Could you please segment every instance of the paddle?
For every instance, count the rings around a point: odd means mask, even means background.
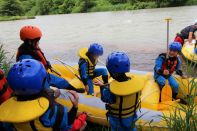
[[[59,61],[61,63],[68,69],[69,69],[69,71],[75,75],[80,81],[82,81],[79,75],[76,74],[73,70],[79,71],[77,69],[73,67],[68,64],[57,58],[55,60]],[[96,77],[96,81],[97,80],[102,83],[103,83],[100,79]],[[108,83],[104,84],[102,85],[105,86],[109,85],[109,83]]]
[[[172,101],[172,90],[169,84],[167,79],[166,78],[166,83],[164,87],[162,88],[161,93],[161,102],[170,101]],[[169,37],[169,24],[172,19],[171,18],[167,18],[165,19],[167,23],[167,51],[166,62],[168,59],[168,51]]]

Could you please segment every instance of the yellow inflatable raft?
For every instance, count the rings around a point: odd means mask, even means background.
[[[144,87],[142,91],[141,102],[141,108],[137,113],[137,115],[141,118],[137,121],[136,125],[141,127],[143,129],[148,130],[151,124],[151,129],[157,130],[161,130],[161,128],[165,128],[167,126],[166,125],[159,116],[165,115],[169,116],[171,111],[173,111],[173,107],[178,105],[180,104],[176,101],[169,101],[161,103],[159,103],[160,91],[159,87],[158,86],[154,81],[152,73],[148,72],[136,71],[131,71],[132,77],[138,77],[144,79],[144,83],[145,83]],[[84,94],[79,94],[79,113],[84,111],[88,113],[89,115],[89,121],[96,123],[101,125],[108,126],[108,122],[106,116],[105,102],[104,104],[99,97],[100,97],[100,88],[95,86],[94,88],[95,90],[96,96],[92,96]],[[81,81],[77,78],[76,78],[74,74],[69,71],[69,69],[62,65],[53,65],[54,69],[59,72],[61,73],[62,77],[68,80],[74,86],[78,88],[84,87]],[[176,76],[175,76],[180,85],[180,89],[179,92],[178,97],[184,97],[184,93],[188,93],[188,86],[192,78],[190,79],[182,79]],[[68,98],[68,94],[65,90],[61,90],[62,95],[56,101],[70,108],[72,106],[71,103]],[[79,73],[75,70],[72,70],[76,73]],[[195,82],[197,82],[197,79],[195,79]],[[73,67],[76,68],[77,70],[77,67]]]
[[[195,44],[193,43],[189,44],[188,42],[185,42],[184,46],[183,44],[182,52],[183,56],[188,60],[192,62],[197,63],[197,54],[195,54],[194,50]]]

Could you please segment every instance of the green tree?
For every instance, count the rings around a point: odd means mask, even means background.
[[[75,5],[75,1],[73,0],[64,0],[64,2],[60,7],[61,13],[71,13],[73,9],[73,8]]]
[[[0,14],[3,16],[13,16],[22,15],[24,13],[23,10],[22,6],[21,5],[20,1],[16,0],[2,0],[0,7]]]
[[[49,14],[53,6],[53,1],[51,0],[37,0],[36,3],[37,10],[37,14],[44,15],[45,15]]]

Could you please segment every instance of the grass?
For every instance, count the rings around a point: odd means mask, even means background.
[[[31,19],[35,19],[35,16],[0,16],[0,21],[9,21],[18,20]]]
[[[197,89],[197,74],[196,69],[197,63],[192,63],[188,61],[186,61],[186,67],[185,67],[186,74],[189,78],[193,78],[188,83],[188,85],[185,85],[188,90],[188,91],[187,95],[185,92],[181,91],[183,94],[185,99],[184,100],[188,103],[187,105],[183,105],[179,104],[179,105],[174,107],[173,112],[171,112],[167,117],[164,113],[162,116],[157,116],[159,117],[163,118],[161,119],[166,123],[168,131],[197,131]],[[108,131],[111,129],[106,127],[105,127],[91,123],[88,123],[88,125],[86,129],[89,131]],[[138,130],[142,130],[142,127],[138,127]],[[151,123],[150,126],[150,130],[153,130],[151,126]],[[183,116],[184,114],[184,118]],[[162,130],[161,128],[160,130]]]
[[[5,76],[7,76],[7,74],[12,64],[12,60],[14,56],[13,56],[10,58],[9,58],[6,56],[10,53],[8,52],[4,49],[4,48],[3,44],[0,44],[0,67],[4,72]]]
[[[176,131],[196,131],[197,129],[197,99],[196,101],[197,93],[197,83],[196,78],[197,76],[196,67],[195,67],[197,64],[189,63],[187,60],[186,72],[188,77],[193,77],[189,83],[188,81],[188,85],[185,85],[188,90],[188,94],[184,94],[184,92],[183,92],[185,99],[185,100],[187,103],[187,105],[183,105],[175,106],[173,112],[171,112],[169,116],[164,116],[166,115],[161,116],[167,125],[167,127],[169,130]],[[184,115],[185,117],[182,116]]]

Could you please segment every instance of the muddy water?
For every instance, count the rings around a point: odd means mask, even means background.
[[[28,20],[24,20],[5,22],[0,22],[0,42],[5,44],[6,49],[12,53],[12,54],[16,52],[17,47],[21,44],[19,37],[19,31],[22,26],[27,25],[34,25],[38,26],[42,29],[43,33],[43,37],[41,40],[40,45],[49,60],[55,62],[53,59],[57,57],[69,62],[74,63],[78,62],[77,52],[79,48],[87,46],[93,42],[99,42],[104,46],[105,52],[104,56],[100,59],[105,62],[105,60],[108,54],[113,51],[124,51],[128,53],[133,65],[133,69],[141,70],[145,70],[152,71],[154,65],[154,61],[158,54],[166,51],[166,24],[163,18],[170,17],[174,20],[170,24],[170,40],[173,40],[174,36],[178,32],[184,27],[193,23],[196,18],[193,12],[197,12],[197,6],[191,6],[189,7],[164,8],[162,9],[152,9],[131,11],[109,12],[90,13],[78,14],[59,15],[43,16],[37,16],[36,19]]]

